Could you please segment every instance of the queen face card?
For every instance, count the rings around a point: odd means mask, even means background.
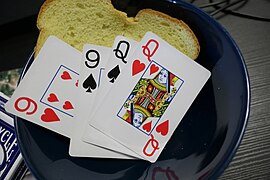
[[[153,33],[148,32],[142,41],[139,48],[135,52],[131,62],[126,68],[123,73],[104,100],[102,108],[97,111],[90,124],[94,127],[119,143],[133,151],[141,157],[151,162],[155,162],[180,122],[186,112],[210,76],[210,72],[180,52]]]
[[[126,62],[124,70],[122,70],[121,76],[119,76],[112,87],[118,87],[118,82],[120,78],[124,78],[125,85],[122,90],[125,89],[130,89],[129,92],[132,90],[132,87],[136,82],[140,76],[144,71],[146,66],[151,62],[150,57],[157,57],[161,55],[159,50],[158,52],[158,47],[163,44],[159,44],[156,40],[149,39],[147,34],[137,46],[133,56],[130,57]],[[105,136],[92,136],[94,127],[90,126],[93,128],[87,128],[82,138],[84,142],[92,143],[98,146],[104,147],[115,151],[130,155],[136,157],[143,158],[129,149]],[[104,107],[104,103],[108,103],[106,100],[107,98],[115,95],[109,91],[107,95],[101,102],[97,109],[101,109]],[[89,125],[91,122],[94,118],[93,116],[89,116]],[[109,102],[112,106],[108,108],[112,108],[116,104],[113,102]],[[142,52],[142,46],[145,47]],[[103,113],[107,113],[105,109]],[[122,92],[124,91],[120,91],[120,93]]]
[[[117,114],[117,116],[135,128],[136,128],[147,135],[150,135],[160,120],[165,111],[169,108],[170,103],[171,103],[181,87],[184,82],[183,80],[175,75],[165,68],[153,61],[152,61],[148,68],[137,83],[134,88],[129,95],[127,99],[123,104],[120,110]],[[168,121],[164,123],[164,128],[162,129],[164,134],[168,131],[167,125]],[[153,72],[153,68],[150,67],[155,67],[155,72]]]

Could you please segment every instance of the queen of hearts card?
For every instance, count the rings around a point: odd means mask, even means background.
[[[149,66],[140,79],[121,108],[117,115],[119,117],[126,122],[145,133],[149,135],[162,116],[173,100],[174,97],[180,88],[184,81],[160,65],[152,61]],[[147,127],[148,122],[152,122],[151,126]],[[153,69],[155,71],[153,74]]]

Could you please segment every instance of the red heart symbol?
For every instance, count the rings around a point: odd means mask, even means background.
[[[60,121],[60,120],[59,118],[53,110],[49,108],[46,108],[44,112],[44,114],[42,114],[41,119],[42,121],[47,122],[53,122]]]
[[[78,87],[79,80],[77,80],[75,84],[76,87]]]
[[[159,67],[154,64],[152,64],[150,68],[150,75],[151,75],[159,70]]]
[[[167,135],[169,127],[169,120],[167,120],[157,126],[156,130],[157,132],[162,134],[163,136]]]
[[[46,99],[50,102],[58,102],[59,101],[57,97],[54,93],[52,93],[48,95],[50,96]]]
[[[64,80],[68,80],[72,79],[70,75],[67,71],[64,71],[61,76],[62,79]]]
[[[145,64],[140,62],[140,60],[136,60],[133,62],[132,69],[132,76],[133,76],[139,73],[145,69]]]
[[[142,128],[147,132],[150,132],[152,128],[152,121],[149,122],[145,124],[144,124]]]
[[[74,108],[70,101],[65,101],[64,105],[63,106],[63,107],[65,110],[74,109]]]

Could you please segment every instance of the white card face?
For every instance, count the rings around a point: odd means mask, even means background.
[[[104,100],[102,108],[97,111],[89,124],[104,133],[111,138],[130,149],[143,158],[151,162],[155,162],[186,112],[210,76],[210,72],[180,52],[163,40],[151,32],[148,32],[133,55],[132,61],[129,62],[120,77]]]
[[[98,99],[96,99],[95,104],[95,106],[93,110],[89,116],[90,117],[93,115],[102,103],[104,98],[110,90],[113,85],[117,80],[121,74],[127,63],[130,59],[132,56],[138,45],[138,42],[135,41],[122,36],[117,36],[114,42],[111,53],[110,54],[109,60],[104,71],[103,75],[100,79],[101,83],[100,84],[99,90],[97,94]]]
[[[114,43],[111,53],[110,52],[110,57],[103,74],[101,80],[100,86],[96,96],[94,104],[95,104],[92,109],[88,115],[89,122],[92,116],[91,112],[95,112],[98,109],[99,105],[102,105],[103,99],[113,85],[121,75],[121,73],[125,67],[125,66],[130,59],[132,55],[136,49],[138,44],[137,42],[129,39],[122,36],[117,36]],[[139,157],[137,154],[116,142],[108,138],[108,137],[91,126],[86,126],[83,140],[88,143],[107,148],[113,146],[115,147],[116,151],[119,151],[125,154],[127,154],[126,158],[129,159],[133,156]]]
[[[92,143],[99,146],[108,148],[118,152],[120,152],[131,155],[133,153],[132,156],[139,158],[143,158],[142,157],[134,152],[129,149],[128,148],[128,152],[125,147],[121,144],[113,140],[109,137],[105,135],[103,138],[98,138],[99,136],[95,137],[90,135],[92,134],[92,133],[95,129],[91,126],[91,122],[95,117],[95,112],[94,115],[90,118],[89,122],[90,126],[86,128],[86,132],[85,130],[82,140],[86,142]],[[143,58],[145,62],[144,67],[143,69],[138,69],[140,70],[136,72],[137,74],[142,73],[145,69],[146,65],[150,63],[150,61],[148,57],[141,51],[140,50],[143,45],[145,45],[148,40],[147,36],[142,39],[142,40],[137,46],[135,51],[129,61],[126,62],[125,68],[120,76],[118,77],[119,79],[124,75],[127,80],[126,82],[125,80],[126,87],[132,87],[132,79],[131,70],[129,67],[131,67],[133,62],[134,54],[135,56],[138,51],[137,55],[138,57]],[[109,96],[111,96],[111,90],[105,97],[100,107],[103,107],[100,109],[103,109],[104,105],[104,103]],[[150,56],[154,56],[156,51],[156,48],[154,43],[149,43],[154,53]],[[111,87],[114,87],[116,83],[118,87],[118,79],[113,86]],[[126,71],[131,74],[126,75]],[[140,66],[136,65],[135,66],[140,68],[142,68]],[[136,61],[135,65],[138,62]],[[129,69],[126,70],[126,68],[129,68]],[[107,111],[105,112],[103,113],[107,113]],[[103,133],[105,132],[99,131]]]
[[[79,91],[78,86],[79,86],[78,75],[81,59],[81,53],[75,49],[55,37],[49,37],[23,79],[11,98],[8,102],[5,107],[7,111],[34,123],[67,137],[73,137],[75,128],[80,123],[80,119],[75,119],[74,117],[77,104],[77,99]],[[89,145],[88,157],[91,153],[91,157],[114,158],[122,158],[124,155],[98,147],[93,145]],[[96,62],[95,57],[89,54],[89,58],[94,58],[87,61],[87,65],[92,67]],[[95,92],[95,89],[93,85],[90,86],[86,83],[85,87],[82,87],[83,90]],[[81,79],[88,78],[87,74],[83,74]],[[83,86],[83,82],[79,85]]]
[[[82,58],[80,68],[80,74],[77,86],[78,86],[78,96],[79,98],[77,102],[77,107],[75,113],[74,119],[78,121],[78,123],[74,125],[74,131],[70,139],[69,154],[72,156],[92,156],[91,147],[94,146],[83,142],[80,140],[81,134],[81,129],[83,129],[86,121],[86,114],[91,111],[93,102],[98,89],[99,84],[99,80],[107,62],[110,51],[110,48],[103,47],[90,44],[86,44],[83,49]],[[94,147],[97,148],[99,147]]]
[[[81,53],[67,44],[53,36],[50,36],[47,40],[39,53],[11,98],[5,106],[6,110],[11,113],[22,118],[65,136],[70,138],[75,122],[73,118],[74,114],[76,96],[73,95],[77,92],[76,84],[79,77],[78,71],[80,63]]]
[[[74,125],[74,132],[70,138],[71,138],[69,150],[69,155],[77,157],[99,157],[108,158],[129,159],[133,159],[132,157],[109,150],[87,143],[83,142],[81,138],[83,130],[87,124],[88,116],[90,111],[91,112],[93,108],[94,100],[99,90],[100,82],[106,66],[109,56],[111,53],[111,48],[103,47],[90,44],[86,44],[83,49],[82,58],[80,69],[80,75],[78,83],[78,93],[79,99],[77,102],[74,119],[79,123]],[[90,135],[97,136],[101,133],[96,130]]]

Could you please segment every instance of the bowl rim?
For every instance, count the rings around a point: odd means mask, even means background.
[[[246,91],[247,95],[246,100],[246,110],[242,113],[246,116],[238,123],[239,127],[233,136],[238,138],[233,138],[233,142],[227,149],[221,160],[220,160],[215,168],[211,169],[211,173],[207,174],[202,178],[216,179],[222,174],[229,165],[237,151],[240,145],[247,127],[248,121],[250,114],[250,104],[251,96],[250,81],[248,73],[247,67],[240,49],[236,43],[225,28],[216,20],[205,12],[189,2],[185,2],[181,0],[176,0],[172,1],[168,0],[162,0],[164,1],[173,3],[177,5],[185,8],[190,9],[197,14],[205,18],[218,29],[222,31],[226,36],[240,58],[239,62],[242,65],[244,73],[243,77],[245,77]],[[34,49],[28,58],[28,59],[21,72],[18,83],[19,83],[27,71],[33,61],[34,53],[35,55]],[[24,158],[27,166],[35,177],[39,177],[40,173],[36,171],[27,159],[28,158]],[[18,123],[17,116],[15,116],[15,124],[14,122],[17,137],[21,137],[19,136]],[[26,153],[23,149],[22,144],[23,143],[18,143],[20,149],[23,157],[26,157]],[[20,142],[19,138],[16,139]]]
[[[244,72],[243,78],[244,77],[245,77],[246,89],[247,94],[246,101],[247,101],[246,106],[245,113],[244,111],[245,116],[243,120],[239,123],[242,128],[238,129],[234,135],[234,136],[238,137],[235,143],[235,140],[233,144],[234,145],[230,145],[222,159],[215,168],[210,171],[212,172],[206,176],[210,178],[211,179],[217,179],[225,170],[229,165],[237,151],[242,141],[245,132],[247,127],[248,121],[250,114],[250,106],[251,94],[250,81],[248,72],[247,67],[240,49],[233,38],[231,36],[227,30],[216,20],[211,16],[205,12],[194,5],[188,2],[183,2],[183,0],[175,0],[171,2],[186,8],[191,9],[196,13],[204,17],[215,26],[222,31],[226,35],[229,40],[230,43],[234,48],[240,58],[240,62],[242,65]],[[164,0],[167,1],[169,0]],[[235,139],[237,138],[232,138]]]

